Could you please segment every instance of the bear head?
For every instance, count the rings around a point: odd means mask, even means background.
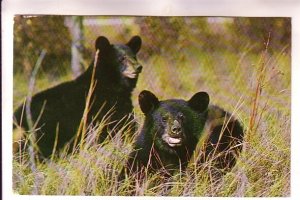
[[[107,38],[103,36],[97,38],[95,43],[95,47],[98,53],[96,64],[96,79],[102,81],[106,81],[109,83],[118,84],[125,87],[134,88],[136,84],[138,77],[141,72],[143,67],[137,60],[136,55],[139,51],[141,47],[142,41],[139,36],[135,36],[131,38],[127,44],[111,44]]]
[[[195,94],[187,101],[179,99],[172,99],[163,101],[159,101],[155,95],[149,91],[143,90],[139,96],[139,104],[142,111],[145,115],[145,121],[143,129],[145,140],[149,140],[161,151],[167,151],[170,153],[177,153],[182,149],[190,148],[192,152],[199,138],[205,122],[205,116],[209,101],[209,95],[205,92],[199,92]]]

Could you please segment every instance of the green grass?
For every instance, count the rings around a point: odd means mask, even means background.
[[[212,172],[207,168],[199,169],[191,163],[187,172],[175,174],[167,183],[161,183],[162,177],[158,174],[150,174],[131,191],[130,182],[135,177],[129,177],[123,184],[118,183],[117,178],[132,148],[134,137],[127,133],[121,133],[112,139],[107,139],[104,144],[88,143],[86,138],[83,148],[78,152],[72,155],[60,155],[49,161],[36,164],[36,170],[30,170],[31,162],[22,153],[23,159],[21,163],[16,156],[13,161],[13,189],[16,194],[30,194],[57,195],[128,195],[128,194],[157,196],[161,195],[180,196],[212,196],[283,197],[290,196],[290,141],[291,111],[290,107],[291,85],[291,60],[290,53],[286,50],[264,55],[251,53],[246,49],[239,54],[228,52],[200,52],[196,49],[190,48],[181,52],[176,60],[160,56],[152,56],[146,61],[142,61],[144,68],[132,97],[134,103],[137,121],[141,127],[143,117],[137,103],[137,97],[140,92],[145,89],[152,91],[157,95],[159,99],[176,98],[188,99],[195,93],[199,91],[208,91],[212,104],[217,104],[234,114],[243,124],[246,132],[244,148],[234,168],[224,176],[218,178],[210,176]],[[27,94],[27,79],[21,74],[14,74],[14,109]],[[250,129],[249,125],[252,117],[252,100],[257,93],[255,90],[262,65],[266,68],[259,95],[255,125]],[[68,75],[55,82],[43,76],[37,79],[36,90],[41,90],[54,85],[61,81],[68,80],[72,76]],[[166,185],[170,185],[171,189],[166,193]],[[99,132],[89,132],[87,136],[95,134]]]

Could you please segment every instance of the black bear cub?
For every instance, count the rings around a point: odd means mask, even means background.
[[[202,142],[205,147],[198,148],[204,151],[201,155],[201,159],[197,159],[199,163],[204,162],[214,153],[218,155],[224,151],[235,151],[218,158],[215,162],[215,166],[222,167],[232,166],[235,161],[235,152],[240,151],[243,134],[243,130],[239,122],[233,118],[229,119],[230,115],[221,109],[215,106],[209,104],[209,95],[205,92],[199,92],[195,94],[187,101],[179,99],[173,99],[161,101],[152,93],[148,91],[142,91],[139,96],[139,101],[140,107],[145,116],[144,123],[140,133],[137,138],[134,148],[125,167],[126,173],[132,174],[136,173],[145,168],[155,171],[163,169],[164,173],[171,175],[176,170],[185,170],[197,146],[203,138],[207,138]],[[227,114],[229,121],[225,119]],[[121,174],[122,178],[125,175]]]
[[[143,167],[157,171],[159,169],[166,169],[166,172],[171,172],[180,168],[184,169],[187,165],[195,149],[199,139],[200,133],[204,127],[206,119],[206,113],[209,102],[209,97],[207,93],[203,92],[196,93],[190,100],[186,101],[179,99],[172,99],[163,101],[159,101],[155,95],[148,91],[142,91],[139,96],[139,101],[140,107],[145,116],[144,124],[140,133],[138,136],[132,153],[127,164],[127,169],[135,172]]]
[[[91,82],[92,75],[95,83],[90,101],[90,105],[88,113],[86,117],[88,124],[93,123],[95,124],[102,120],[107,113],[112,110],[110,118],[110,125],[101,133],[99,142],[103,141],[107,134],[107,129],[112,129],[121,119],[126,118],[133,119],[131,115],[133,108],[131,94],[136,85],[139,74],[143,68],[137,60],[136,55],[139,51],[142,43],[140,36],[135,36],[126,44],[111,44],[106,37],[101,36],[95,41],[96,54],[95,59],[84,73],[74,80],[66,82],[36,94],[32,97],[31,108],[32,121],[37,124],[35,132],[39,149],[42,156],[47,157],[52,153],[57,134],[58,136],[56,149],[59,150],[67,143],[73,141],[80,123],[82,119]],[[21,105],[14,113],[15,123],[26,131],[30,131],[26,119],[26,112]]]

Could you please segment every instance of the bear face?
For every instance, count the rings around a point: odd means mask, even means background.
[[[205,122],[206,110],[209,103],[209,95],[205,92],[200,92],[195,94],[191,99],[187,101],[179,99],[172,99],[163,101],[159,101],[157,97],[152,93],[148,91],[142,91],[139,96],[139,101],[140,107],[145,116],[145,121],[142,129],[136,141],[135,148],[136,155],[133,155],[139,164],[146,166],[149,160],[152,168],[155,169],[159,169],[162,167],[170,169],[178,169],[179,165],[185,167],[196,146]],[[132,165],[131,160],[128,165]]]
[[[107,38],[101,36],[96,39],[95,46],[96,50],[99,50],[99,55],[97,59],[96,79],[102,82],[107,81],[114,84],[118,84],[121,87],[127,89],[133,89],[136,85],[138,76],[141,72],[143,67],[137,60],[136,55],[139,51],[141,47],[142,42],[140,37],[136,36],[132,37],[128,43],[124,45],[122,44],[110,44]]]

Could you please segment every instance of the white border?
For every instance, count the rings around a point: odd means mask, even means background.
[[[299,0],[287,0],[283,1],[279,0],[245,0],[241,1],[237,0],[163,0],[156,1],[152,0],[76,0],[66,0],[62,1],[58,0],[29,0],[25,1],[19,0],[3,0],[3,11],[15,14],[52,14],[75,15],[142,15],[167,16],[171,15],[186,16],[269,16],[286,17],[296,15],[299,10]]]
[[[292,17],[292,177],[291,198],[300,198],[300,165],[299,144],[300,116],[300,97],[299,91],[300,63],[300,1],[296,0],[286,0],[282,1],[278,0],[224,0],[220,2],[220,0],[76,0],[7,0],[3,0],[2,5],[2,25],[1,29],[2,33],[2,90],[2,136],[3,138],[2,147],[3,179],[4,177],[2,188],[4,199],[41,199],[41,196],[25,196],[13,195],[12,190],[12,182],[11,178],[12,174],[12,153],[12,139],[11,135],[12,131],[12,107],[13,97],[12,93],[13,39],[13,16],[16,14],[40,14],[83,15],[126,15],[157,16],[231,16]],[[42,199],[83,199],[79,196],[46,196]],[[102,197],[83,197],[87,199],[98,199]],[[106,199],[115,199],[116,197],[103,197]]]

